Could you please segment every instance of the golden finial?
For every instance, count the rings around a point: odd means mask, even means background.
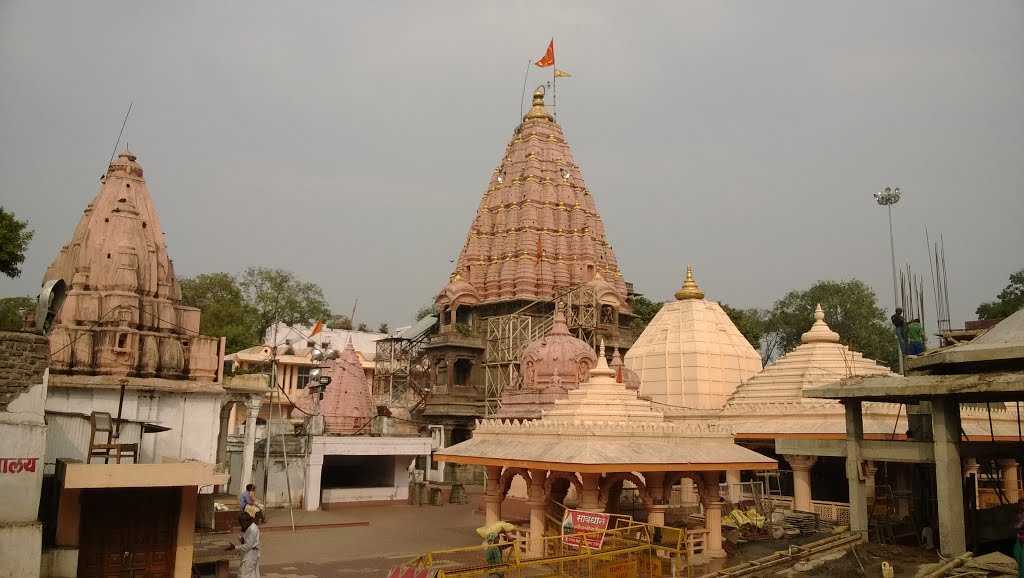
[[[540,86],[534,91],[531,109],[527,113],[524,118],[524,120],[538,118],[550,120],[553,120],[551,115],[546,111],[544,102],[545,98],[545,90],[544,85]]]
[[[692,265],[687,265],[686,276],[681,289],[675,293],[676,300],[697,299],[703,299],[705,295],[696,282],[693,275],[693,269]]]

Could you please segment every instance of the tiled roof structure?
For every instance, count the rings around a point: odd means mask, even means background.
[[[70,289],[51,336],[52,368],[55,372],[198,378],[210,379],[216,375],[218,360],[218,339],[198,335],[201,311],[182,304],[180,291],[166,247],[165,239],[141,167],[133,153],[125,151],[112,161],[102,179],[99,193],[86,208],[69,242],[63,246],[44,276],[44,282],[61,277]]]
[[[799,401],[804,387],[837,381],[855,375],[885,375],[890,373],[889,369],[865,357],[861,354],[840,343],[839,335],[826,324],[823,309],[818,305],[815,312],[815,321],[811,328],[802,335],[800,345],[739,386],[729,401],[729,405],[778,401]]]
[[[587,467],[596,467],[598,471],[635,470],[654,471],[700,469],[704,466],[721,468],[736,464],[751,469],[774,469],[775,461],[751,450],[735,445],[731,433],[709,422],[678,423],[666,421],[663,414],[615,379],[615,372],[608,366],[602,346],[596,367],[590,371],[588,380],[543,411],[541,419],[525,421],[491,419],[479,421],[471,439],[440,451],[435,459],[460,463],[490,463],[500,461],[510,465],[543,463],[556,469],[567,466],[578,471],[591,471]]]
[[[449,285],[440,293],[439,302],[463,294],[470,303],[490,303],[517,299],[550,300],[566,289],[590,281],[598,274],[614,287],[622,310],[628,309],[626,302],[627,290],[613,251],[606,238],[602,221],[593,199],[573,158],[561,128],[545,108],[544,91],[542,87],[533,94],[533,104],[514,134],[499,165],[494,171],[472,224]]]
[[[717,302],[707,300],[693,278],[692,267],[688,267],[685,281],[674,301],[664,304],[624,357],[625,367],[640,377],[640,393],[656,402],[689,409],[720,410],[740,383],[762,369],[760,357]]]
[[[840,343],[840,336],[827,325],[821,305],[816,308],[814,325],[801,337],[801,344],[756,375],[740,384],[721,413],[719,423],[741,437],[768,437],[794,435],[841,435],[845,433],[844,411],[839,401],[802,397],[805,389],[837,382],[852,376],[881,376],[894,375],[887,368]],[[864,430],[866,434],[890,436],[907,432],[906,413],[895,403],[868,402],[863,404]],[[964,405],[961,409],[963,430],[970,436],[991,434],[987,411],[981,408]],[[997,407],[992,412],[991,428],[996,435],[1016,435],[1016,426],[1012,415],[1005,408]]]

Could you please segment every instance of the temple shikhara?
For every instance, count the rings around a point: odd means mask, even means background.
[[[86,208],[71,238],[50,266],[43,280],[63,279],[70,289],[51,338],[52,372],[76,375],[156,376],[173,379],[213,380],[219,369],[219,338],[199,335],[200,310],[182,304],[180,291],[161,227],[143,175],[143,170],[134,154],[125,151],[113,161],[102,178],[100,192]]]
[[[378,341],[374,391],[376,402],[410,408],[418,418],[428,422],[442,447],[469,439],[476,419],[495,416],[539,418],[539,404],[559,398],[582,381],[596,362],[593,353],[601,339],[612,349],[627,348],[633,344],[632,313],[628,300],[631,287],[624,279],[595,202],[572,155],[563,131],[546,107],[543,87],[534,92],[532,105],[514,133],[490,179],[452,273],[435,298],[436,317],[398,337]],[[564,350],[556,368],[533,363],[531,343],[543,337],[544,343],[532,347]],[[439,481],[462,475],[450,465],[444,469],[430,469],[428,476]],[[462,473],[479,480],[480,468]]]

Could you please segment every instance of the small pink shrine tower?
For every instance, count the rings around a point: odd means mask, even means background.
[[[371,397],[370,387],[358,356],[350,338],[346,346],[337,359],[330,361],[325,368],[324,375],[331,377],[331,383],[327,386],[320,406],[325,424],[325,432],[329,434],[342,434],[369,433],[369,423],[375,412]]]
[[[164,237],[141,167],[135,155],[126,150],[113,160],[102,177],[99,193],[85,209],[70,241],[64,245],[44,276],[43,282],[62,278],[70,289],[50,339],[52,360],[51,371],[58,373],[177,378],[209,380],[217,375],[220,352],[217,338],[199,335],[200,310],[183,305],[172,262],[167,253]]]
[[[556,309],[552,326],[547,335],[529,344],[521,355],[520,369],[522,377],[521,387],[513,391],[507,389],[502,392],[501,405],[495,418],[535,419],[540,417],[542,409],[551,406],[556,399],[564,398],[568,391],[575,389],[588,378],[590,370],[596,366],[597,358],[593,349],[585,342],[571,335],[568,329],[562,309]]]

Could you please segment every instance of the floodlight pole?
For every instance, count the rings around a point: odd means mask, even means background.
[[[899,187],[886,187],[873,195],[877,203],[887,208],[889,229],[892,280],[893,284],[894,314],[896,308],[899,307],[899,294],[897,282],[894,242],[894,230],[892,216],[892,206],[899,202],[901,198],[901,192]]]
[[[874,193],[874,197],[877,203],[887,208],[889,228],[890,244],[891,270],[892,274],[894,307],[893,314],[899,306],[899,294],[897,282],[894,242],[894,230],[892,216],[892,206],[899,202],[901,195],[900,187],[886,187],[878,192]],[[903,374],[904,370],[903,365],[903,342],[897,336],[898,348],[899,373]]]
[[[894,232],[892,216],[892,204],[888,204],[887,206],[889,229],[891,261],[891,265],[894,296],[894,313],[897,306],[898,308],[898,293],[897,278],[894,245]]]

